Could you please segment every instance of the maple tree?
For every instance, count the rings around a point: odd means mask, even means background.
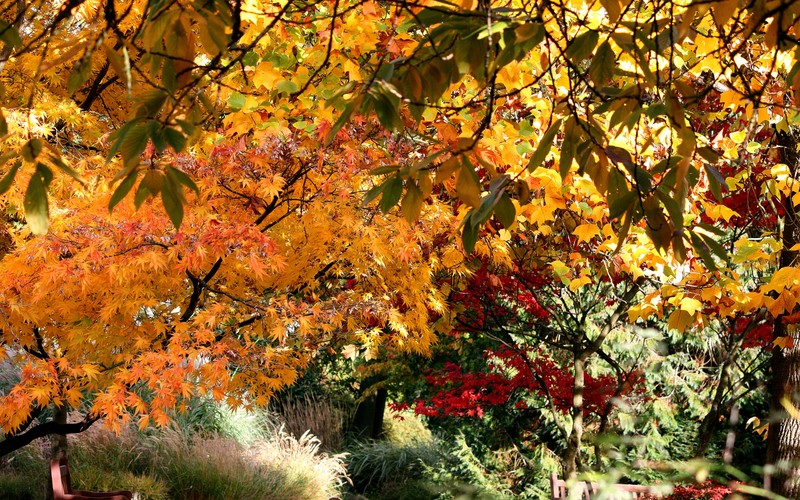
[[[261,402],[286,382],[340,329],[369,348],[380,339],[425,352],[433,341],[430,310],[446,308],[432,276],[441,264],[461,273],[452,235],[460,230],[462,246],[509,265],[506,242],[534,226],[550,249],[564,251],[543,232],[567,209],[583,223],[566,224],[559,238],[606,245],[605,252],[624,252],[626,273],[635,280],[643,269],[656,269],[660,286],[629,314],[631,320],[663,319],[675,330],[767,312],[774,318],[775,340],[790,354],[796,291],[794,197],[796,107],[790,90],[798,85],[797,2],[550,2],[539,4],[339,1],[266,3],[253,0],[224,2],[71,0],[56,4],[44,0],[0,4],[1,145],[8,239],[2,264],[5,353],[30,363],[8,404],[2,426],[17,433],[41,405],[75,406],[92,394],[97,416],[124,418],[126,407],[159,421],[183,397],[203,391]],[[575,295],[599,280],[570,254],[556,254],[537,266]],[[775,355],[775,408],[785,407],[796,367]],[[589,195],[588,210],[567,206],[564,196]],[[782,241],[762,237],[783,223]],[[377,199],[382,213],[358,207]],[[778,439],[788,424],[777,424],[769,439]],[[593,355],[603,335],[583,346]],[[268,360],[272,375],[253,375]],[[580,354],[573,382],[582,383]],[[404,221],[389,210],[399,202]],[[567,339],[568,350],[585,339]],[[160,196],[163,209],[146,200]],[[752,266],[745,273],[728,263]]]

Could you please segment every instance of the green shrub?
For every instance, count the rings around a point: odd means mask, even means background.
[[[367,441],[353,443],[348,449],[347,466],[348,473],[354,484],[359,491],[379,490],[386,482],[401,483],[409,479],[415,479],[422,476],[427,467],[436,469],[441,468],[446,460],[446,455],[441,448],[435,441],[421,442],[405,445],[401,445],[388,441]]]
[[[38,500],[45,497],[46,493],[46,487],[42,484],[41,477],[37,478],[33,478],[14,474],[5,473],[0,474],[0,499],[17,500]]]

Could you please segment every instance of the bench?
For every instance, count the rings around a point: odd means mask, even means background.
[[[51,475],[54,500],[131,500],[133,496],[130,491],[97,492],[72,489],[69,470],[69,466],[66,457],[60,459],[51,461]]]
[[[611,486],[614,491],[605,491],[603,497],[616,500],[629,499],[638,499],[652,494],[648,486],[624,484],[615,484]],[[558,478],[557,474],[551,473],[551,500],[569,499],[566,482]],[[574,487],[582,490],[580,498],[583,500],[590,500],[594,498],[598,495],[599,487],[599,483],[588,483],[580,481],[575,483]]]

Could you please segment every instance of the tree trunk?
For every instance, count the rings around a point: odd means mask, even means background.
[[[765,488],[790,498],[800,498],[800,468],[797,463],[800,458],[800,421],[793,410],[791,415],[787,409],[800,408],[800,329],[795,325],[785,325],[781,315],[775,321],[773,330],[775,337],[791,337],[794,341],[794,346],[782,349],[778,348],[773,351],[771,363],[772,377],[770,384],[771,398],[770,421],[768,431],[767,456],[766,465],[778,466],[778,470],[772,471],[767,467],[764,480]],[[785,212],[781,236],[782,248],[779,264],[781,268],[797,265],[798,252],[789,250],[800,242],[800,223],[797,210],[790,197],[783,202]],[[778,132],[776,138],[784,163],[789,167],[792,177],[796,179],[800,164],[797,147],[800,142],[800,129],[792,129],[790,133]]]
[[[383,424],[385,408],[387,396],[387,389],[383,388],[376,389],[375,394],[368,397],[358,404],[350,429],[352,433],[361,438],[368,439],[379,439],[383,434]],[[365,382],[366,387],[373,385]]]
[[[584,389],[585,361],[584,357],[576,354],[574,358],[574,373],[573,396],[573,402],[571,410],[572,422],[572,429],[568,440],[564,466],[565,466],[564,474],[567,479],[573,479],[577,476],[577,472],[580,459],[580,450],[582,439],[583,429],[583,395]]]
[[[66,456],[68,443],[66,434],[51,434],[51,460],[59,459]],[[56,408],[53,420],[56,424],[63,425],[67,424],[68,410],[66,406]]]

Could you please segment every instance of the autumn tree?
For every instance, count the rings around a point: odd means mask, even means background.
[[[7,315],[17,314],[3,332],[9,344],[60,359],[66,333],[48,344],[46,333],[85,328],[91,346],[110,342],[109,330],[125,332],[146,324],[164,341],[197,343],[196,324],[218,304],[227,304],[228,326],[246,322],[279,288],[289,304],[328,276],[339,256],[306,260],[305,271],[324,274],[289,285],[260,283],[263,275],[280,275],[280,240],[300,244],[286,228],[332,220],[370,220],[354,207],[349,219],[336,211],[315,218],[311,206],[334,207],[309,193],[361,192],[385,212],[399,203],[404,217],[413,221],[443,193],[463,206],[426,222],[443,228],[420,230],[417,249],[408,243],[391,253],[405,262],[450,239],[426,239],[460,228],[464,249],[475,250],[495,220],[513,234],[525,219],[541,216],[542,203],[530,195],[535,171],[551,170],[566,187],[589,178],[609,208],[601,234],[619,248],[644,231],[655,248],[643,244],[641,252],[665,261],[662,296],[675,308],[642,310],[640,316],[667,314],[672,326],[703,325],[705,312],[693,301],[720,302],[719,317],[768,309],[777,320],[794,312],[793,292],[784,290],[792,268],[788,259],[766,288],[743,282],[727,264],[730,250],[719,244],[726,188],[736,197],[753,168],[751,154],[771,145],[763,135],[771,128],[790,135],[797,118],[793,94],[799,67],[795,28],[799,2],[651,2],[604,0],[597,2],[468,2],[464,4],[354,1],[308,2],[69,1],[56,5],[43,1],[0,4],[2,111],[3,190],[15,246],[10,257]],[[72,316],[46,287],[58,284],[70,298],[79,295],[44,264],[65,267],[77,263],[113,284],[118,270],[148,287],[113,296],[116,310],[98,310],[88,318]],[[181,237],[146,199],[158,195],[172,224],[212,230],[237,205],[214,206],[220,189],[246,204],[254,218],[225,237],[238,240],[209,249]],[[227,171],[216,166],[214,143],[243,152],[293,150],[285,166],[271,172],[259,158]],[[44,404],[56,394],[57,363],[36,358],[20,408],[32,407],[34,388]],[[112,377],[128,346],[106,344],[103,374],[79,373],[123,400],[133,388]],[[176,274],[145,272],[132,263],[129,243],[162,256],[156,269],[184,272],[179,281],[161,282],[157,277]],[[416,299],[384,317],[400,333],[406,319],[422,332],[427,314],[412,316],[398,311],[421,304],[418,294]],[[213,285],[229,262],[245,262],[257,270],[231,279],[230,290]],[[79,289],[89,297],[86,313],[113,299],[89,279]],[[786,175],[770,170],[778,193],[793,204],[792,165]],[[98,260],[123,251],[116,266],[73,257],[100,244]],[[78,187],[52,172],[63,172],[88,184],[70,210],[66,195]],[[303,363],[302,349],[283,351],[281,361],[289,372]],[[138,237],[102,247],[98,240],[121,241],[122,227],[145,225]],[[230,348],[242,363],[260,342],[241,334],[244,351]],[[374,183],[348,170],[348,165],[373,165]],[[202,370],[169,358],[154,365],[187,371]],[[359,245],[339,244],[354,266]],[[23,211],[31,232],[52,234],[38,241],[21,228]],[[708,115],[729,124],[711,136]],[[98,203],[117,207],[110,219],[98,213]],[[704,286],[706,297],[683,291],[682,285]],[[51,317],[30,304],[46,305],[62,315]],[[197,186],[202,204],[196,209],[190,192]],[[170,398],[155,392],[155,409]],[[703,104],[711,96],[719,101],[713,111]],[[243,393],[245,382],[222,390]],[[194,247],[202,254],[189,264]],[[112,318],[128,323],[115,329]]]

